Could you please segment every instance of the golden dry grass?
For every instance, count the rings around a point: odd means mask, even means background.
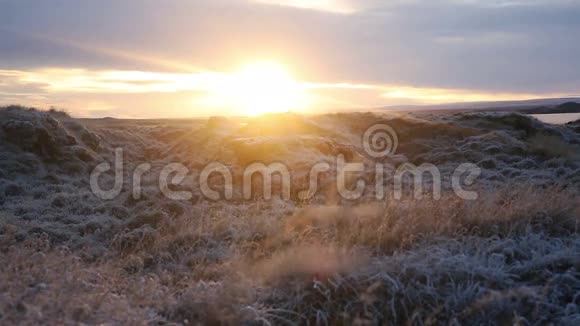
[[[184,323],[235,323],[241,320],[302,323],[306,321],[317,324],[322,313],[330,324],[376,321],[379,315],[353,315],[345,305],[349,302],[358,305],[369,300],[373,309],[387,303],[372,287],[384,287],[389,277],[380,273],[372,283],[365,278],[373,275],[377,260],[387,261],[410,255],[439,239],[461,242],[471,237],[508,242],[532,234],[577,239],[580,206],[576,191],[557,188],[546,189],[521,186],[513,186],[483,193],[478,201],[466,202],[450,195],[438,200],[407,200],[365,204],[349,207],[306,207],[294,212],[274,203],[258,208],[208,207],[203,220],[183,218],[165,221],[157,231],[144,227],[116,234],[111,252],[96,261],[83,259],[64,248],[53,248],[43,235],[15,246],[13,226],[3,225],[0,311],[5,322],[95,323],[115,321],[121,323],[143,323],[163,320]],[[398,323],[416,318],[407,309],[417,309],[432,293],[418,293],[413,297],[399,298],[410,307],[394,306],[398,317],[381,317]],[[487,298],[475,296],[463,305],[466,309],[477,309]],[[409,287],[422,276],[415,280],[398,275],[399,287]],[[313,292],[312,285],[328,289],[331,300]],[[277,306],[288,309],[281,315],[267,307]],[[423,308],[432,312],[423,316],[423,321],[434,318],[435,309]],[[328,310],[316,312],[306,308],[306,304]],[[464,284],[458,271],[453,282]]]

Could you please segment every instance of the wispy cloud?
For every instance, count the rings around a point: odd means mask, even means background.
[[[304,9],[321,11],[333,13],[338,14],[351,14],[356,12],[355,6],[349,1],[345,0],[251,0],[252,2],[256,2],[266,4],[284,6],[297,8]]]
[[[0,70],[0,92],[3,104],[14,103],[44,106],[48,105],[63,106],[68,108],[74,113],[86,116],[123,115],[140,116],[130,108],[140,107],[143,117],[161,115],[156,110],[157,106],[174,106],[175,114],[194,114],[187,111],[191,107],[204,114],[211,112],[226,112],[235,113],[235,105],[222,96],[232,74],[224,72],[179,73],[121,70],[95,70],[75,68],[44,68],[31,70]],[[494,92],[466,89],[415,87],[407,85],[363,84],[343,82],[319,82],[297,81],[297,84],[308,98],[311,105],[296,111],[309,112],[319,112],[347,108],[367,108],[388,105],[421,104],[435,104],[455,102],[517,100],[546,97],[561,97],[567,94]],[[120,110],[127,105],[127,111]],[[118,114],[114,113],[114,109],[119,109]],[[149,111],[143,111],[146,106]]]
[[[222,73],[199,73],[189,74],[115,70],[90,70],[78,68],[44,68],[30,71],[14,70],[0,70],[0,77],[5,80],[5,84],[20,85],[35,85],[40,89],[46,92],[90,93],[145,93],[156,92],[167,93],[183,91],[206,91],[226,77]],[[0,90],[4,86],[0,83]]]
[[[530,99],[546,97],[564,97],[568,95],[564,94],[543,94],[521,93],[497,92],[485,92],[474,90],[448,89],[397,86],[395,87],[385,87],[381,97],[391,100],[407,100],[417,104],[437,104],[461,102],[474,102],[497,101],[525,100]]]

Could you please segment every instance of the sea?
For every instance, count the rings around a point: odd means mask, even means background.
[[[580,119],[580,113],[556,113],[552,114],[534,114],[530,115],[532,116],[543,122],[547,123],[556,124],[563,124]]]

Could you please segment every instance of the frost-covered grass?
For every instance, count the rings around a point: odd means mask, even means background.
[[[283,116],[279,129],[272,127],[272,121],[213,119],[207,121],[78,121],[58,112],[46,113],[14,107],[0,111],[0,220],[0,324],[153,324],[158,323],[283,325],[398,324],[421,325],[460,324],[576,325],[580,323],[580,209],[578,157],[569,151],[580,144],[579,136],[572,128],[550,126],[524,116],[512,114],[468,114],[404,117],[381,117],[369,114],[335,115],[316,117]],[[195,192],[192,201],[171,201],[156,191],[156,174],[165,162],[182,162],[196,172],[208,160],[220,160],[235,168],[253,158],[275,155],[294,168],[341,153],[368,163],[354,137],[374,122],[389,122],[402,138],[398,155],[387,160],[412,163],[433,162],[446,171],[461,162],[481,163],[484,170],[476,189],[480,197],[474,201],[462,201],[445,188],[441,200],[405,198],[378,202],[368,195],[356,202],[339,201],[327,189],[309,202],[298,201],[206,201]],[[113,201],[102,201],[91,195],[84,172],[103,160],[112,161],[112,148],[123,145],[129,166],[151,160],[154,172],[145,177],[142,200],[131,199],[129,187]],[[23,137],[15,125],[29,128]],[[45,133],[52,137],[48,142],[41,140]]]
[[[284,203],[255,207],[207,207],[199,210],[201,221],[184,218],[166,220],[156,228],[147,225],[120,232],[115,236],[107,253],[97,259],[83,258],[82,250],[74,252],[62,246],[53,246],[45,233],[17,243],[15,227],[5,224],[2,229],[1,290],[0,310],[5,322],[151,322],[155,321],[236,323],[242,320],[263,323],[317,324],[386,323],[404,324],[477,323],[500,324],[526,321],[533,324],[573,324],[579,320],[580,250],[578,199],[574,192],[554,189],[536,190],[513,188],[487,194],[483,204],[463,204],[450,197],[436,203],[425,201],[394,203],[386,207],[363,205],[339,213],[331,207],[316,207],[324,221],[302,218],[315,208],[298,209],[291,215],[284,214]]]

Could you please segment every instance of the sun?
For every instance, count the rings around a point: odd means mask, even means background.
[[[218,85],[214,91],[214,96],[220,97],[220,101],[233,109],[238,113],[242,115],[255,116],[267,113],[275,113],[286,112],[291,110],[302,109],[306,106],[307,98],[304,88],[293,78],[285,67],[279,63],[267,61],[248,64],[243,66],[237,71],[227,76],[225,80]]]

